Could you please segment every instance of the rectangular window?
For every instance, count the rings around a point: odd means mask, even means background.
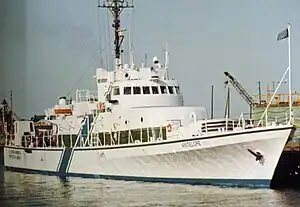
[[[143,94],[150,94],[150,87],[148,86],[143,86]]]
[[[34,123],[30,122],[30,132],[33,132],[34,131],[33,124]]]
[[[141,88],[139,87],[133,87],[133,94],[141,94]]]
[[[176,92],[178,94],[180,94],[179,86],[175,86]]]
[[[120,91],[119,87],[114,87],[113,94],[114,95],[120,95]]]
[[[166,86],[160,86],[161,92],[161,94],[167,94],[167,90]]]
[[[168,86],[169,94],[174,94],[173,87],[172,86]]]
[[[159,87],[155,86],[150,87],[152,88],[152,94],[159,94],[158,88]]]
[[[103,83],[107,82],[107,79],[105,78],[101,79],[98,79],[98,83]]]
[[[122,94],[126,95],[130,95],[131,93],[131,87],[124,87],[124,93]]]

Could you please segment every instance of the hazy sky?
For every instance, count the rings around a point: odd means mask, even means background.
[[[189,0],[185,1],[173,0],[134,0],[135,10],[123,13],[123,26],[131,29],[131,35],[138,65],[143,60],[144,54],[148,53],[148,63],[155,54],[164,61],[163,50],[167,40],[170,52],[170,74],[180,82],[186,105],[205,105],[209,111],[211,85],[215,85],[215,114],[223,117],[225,94],[224,84],[225,78],[223,72],[228,71],[234,75],[252,94],[257,94],[257,81],[261,80],[263,90],[274,81],[279,81],[288,64],[287,40],[276,42],[276,37],[279,32],[286,28],[288,22],[292,22],[292,56],[293,90],[300,90],[300,84],[296,77],[300,77],[300,0],[294,0],[222,0]],[[14,106],[18,114],[28,117],[36,113],[43,113],[44,109],[56,104],[58,97],[66,94],[71,88],[90,89],[97,89],[93,77],[96,67],[100,67],[99,42],[99,32],[102,40],[102,48],[111,28],[107,26],[107,13],[106,9],[97,10],[97,0],[0,0],[0,67],[1,71],[0,84],[0,96],[8,95],[10,90],[14,90]],[[248,109],[246,104],[233,89],[232,110],[237,114]],[[83,78],[78,81],[83,74]]]

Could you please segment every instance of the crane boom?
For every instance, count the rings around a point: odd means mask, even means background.
[[[225,76],[229,79],[228,80],[236,90],[242,97],[251,107],[255,105],[255,102],[251,95],[246,91],[242,85],[238,82],[236,78],[235,78],[228,72],[224,72]]]

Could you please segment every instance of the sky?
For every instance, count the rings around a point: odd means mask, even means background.
[[[272,88],[272,81],[279,81],[288,65],[287,40],[276,41],[277,34],[287,27],[287,23],[291,22],[292,86],[293,90],[300,90],[300,82],[296,80],[300,73],[300,11],[300,1],[296,0],[250,0],[229,0],[225,1],[211,0],[190,0],[186,1],[172,0],[134,0],[135,9],[123,11],[121,24],[123,28],[129,29],[134,50],[136,63],[140,66],[146,52],[150,63],[153,56],[157,56],[164,62],[164,49],[167,41],[170,54],[170,73],[180,84],[186,105],[198,105],[205,106],[210,112],[210,104],[211,86],[214,85],[215,115],[220,117],[224,115],[226,92],[224,85],[225,78],[224,71],[228,71],[238,79],[248,92],[254,95],[258,93],[258,80],[262,85],[262,90],[266,91],[267,85]],[[96,90],[96,84],[93,76],[97,67],[111,65],[112,43],[108,37],[111,33],[111,19],[106,10],[97,8],[97,0],[0,0],[0,98],[9,95],[9,91],[13,90],[14,109],[18,115],[27,118],[37,114],[42,114],[46,108],[50,108],[57,103],[58,97],[66,95],[70,92],[75,93],[74,89],[89,89]],[[248,112],[248,107],[244,100],[232,89],[231,98],[232,114],[237,115],[242,112]],[[129,34],[127,31],[124,45],[127,52]],[[283,84],[281,90],[287,93],[287,84]]]

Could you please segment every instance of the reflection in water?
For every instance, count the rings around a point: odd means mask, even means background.
[[[300,206],[300,199],[297,192],[291,191],[277,191],[265,189],[253,190],[254,189],[223,188],[203,186],[177,185],[129,182],[73,178],[65,178],[63,179],[51,176],[20,174],[22,173],[4,172],[0,169],[1,181],[0,191],[1,195],[0,200],[2,200],[1,206],[14,206],[18,205],[43,206],[121,206],[210,206],[262,206],[266,207],[271,206]]]
[[[69,178],[68,178],[64,176],[59,176],[61,177],[58,177],[62,184],[66,187],[70,186],[69,185]]]

